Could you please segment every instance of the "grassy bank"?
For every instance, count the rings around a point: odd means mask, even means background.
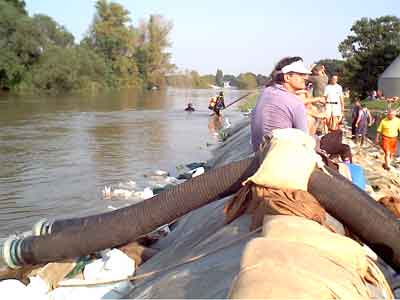
[[[362,101],[362,104],[365,105],[368,109],[372,110],[376,110],[383,111],[387,110],[388,103],[386,101],[376,100],[372,101],[368,100],[366,100]]]
[[[239,106],[239,110],[242,112],[246,112],[250,111],[254,107],[259,96],[260,92],[259,91],[254,94],[250,96],[243,100],[242,104]]]

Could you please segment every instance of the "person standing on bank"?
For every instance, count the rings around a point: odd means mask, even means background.
[[[328,83],[328,77],[325,72],[325,69],[323,65],[315,65],[312,69],[312,75],[308,77],[308,81],[312,83],[312,96],[315,98],[324,97],[325,89]],[[323,119],[319,119],[318,124],[318,130],[324,133],[327,133],[326,119],[324,117]],[[326,103],[321,103],[316,105],[318,109],[318,113],[322,114],[326,114]]]
[[[309,80],[312,84],[313,89],[312,90],[312,96],[315,97],[323,97],[324,95],[325,89],[328,83],[328,78],[324,71],[324,69],[323,65],[316,65],[312,70],[312,75],[308,77],[308,82]]]
[[[333,75],[330,80],[329,84],[326,86],[324,94],[326,98],[326,107],[327,121],[328,129],[332,131],[339,129],[339,125],[341,121],[343,116],[344,106],[344,98],[342,86],[338,84],[338,75]]]
[[[305,81],[310,71],[305,67],[301,57],[288,57],[281,60],[276,66],[271,74],[271,80],[266,87],[258,99],[255,107],[252,112],[251,125],[251,131],[253,150],[258,151],[263,142],[265,137],[270,138],[274,129],[293,128],[299,129],[307,133],[308,132],[306,110],[303,101],[296,94],[296,92],[305,89]]]
[[[388,110],[387,115],[384,119],[382,119],[377,130],[375,141],[376,144],[379,144],[379,139],[381,135],[382,137],[381,146],[384,152],[384,157],[385,161],[383,165],[383,169],[390,170],[390,163],[394,156],[396,152],[397,143],[397,139],[400,128],[400,119],[395,116],[395,111],[391,110]]]
[[[359,113],[361,109],[361,105],[360,100],[356,100],[354,103],[354,104],[351,111],[352,123],[352,127],[351,131],[352,135],[352,139],[356,139],[357,135],[356,124],[359,117]]]
[[[356,126],[356,142],[357,144],[359,139],[360,141],[360,146],[363,146],[364,142],[366,138],[368,127],[370,127],[372,124],[373,119],[371,114],[367,107],[363,105],[360,104],[360,107],[359,112],[355,126]]]

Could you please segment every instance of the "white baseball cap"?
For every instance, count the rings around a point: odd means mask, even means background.
[[[307,69],[302,60],[299,60],[283,67],[279,73],[287,74],[288,73],[292,72],[302,74],[311,74],[311,72]]]

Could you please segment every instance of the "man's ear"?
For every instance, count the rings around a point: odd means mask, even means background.
[[[288,74],[283,74],[283,79],[285,83],[288,82],[289,82],[290,75]]]

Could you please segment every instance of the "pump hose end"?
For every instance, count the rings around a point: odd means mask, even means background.
[[[47,235],[51,233],[51,227],[53,223],[53,222],[49,220],[44,218],[35,223],[33,227],[32,228],[32,234],[35,236],[42,236]]]
[[[21,239],[16,236],[10,236],[4,243],[2,247],[1,246],[1,251],[0,253],[4,261],[10,269],[17,269],[24,265],[24,262],[21,256],[21,245],[22,239]]]

